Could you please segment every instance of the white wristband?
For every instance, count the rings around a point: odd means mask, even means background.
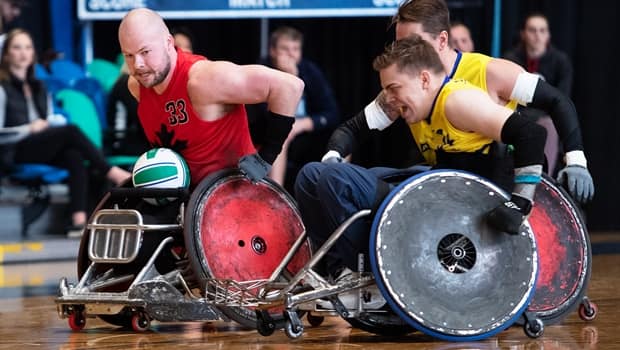
[[[565,162],[567,166],[574,165],[581,166],[585,168],[587,168],[587,161],[584,152],[580,150],[576,150],[574,151],[570,151],[565,154]]]
[[[322,157],[321,162],[325,161],[327,159],[335,157],[342,159],[342,157],[337,151],[331,150],[330,150]]]
[[[510,98],[512,100],[516,100],[520,104],[525,106],[532,101],[537,84],[540,77],[538,75],[526,72],[524,72],[519,74],[512,91]]]
[[[375,129],[382,130],[388,127],[393,122],[380,107],[374,99],[373,101],[366,106],[364,112],[369,129]]]

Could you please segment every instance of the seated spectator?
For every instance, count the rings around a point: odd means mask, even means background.
[[[184,27],[176,27],[171,30],[171,34],[173,35],[175,42],[175,46],[184,51],[189,53],[193,53],[193,36],[191,32],[188,28]]]
[[[550,33],[547,19],[543,14],[534,13],[527,16],[524,21],[520,33],[520,41],[515,47],[505,54],[505,58],[523,66],[527,71],[538,75],[549,84],[557,88],[567,96],[571,96],[573,73],[572,65],[568,56],[564,53],[550,44]],[[547,140],[545,148],[548,172],[553,177],[556,173],[556,168],[558,164],[559,150],[559,136],[549,116],[540,110],[532,108],[524,108],[524,114],[535,120],[547,129]]]
[[[34,69],[35,55],[32,38],[29,33],[21,29],[15,29],[7,34],[0,61],[0,128],[4,135],[0,140],[3,147],[3,158],[16,164],[23,163],[40,163],[64,168],[69,171],[68,185],[70,198],[71,222],[68,231],[69,236],[81,235],[87,219],[86,211],[89,177],[89,170],[105,177],[118,186],[130,177],[130,173],[117,167],[111,167],[100,153],[81,132],[78,128],[72,125],[53,126],[46,120],[51,111],[51,101],[43,83],[34,78]],[[8,159],[7,152],[13,156]],[[86,168],[86,163],[90,169]]]
[[[291,27],[284,26],[273,31],[270,37],[269,56],[261,60],[262,64],[297,76],[303,80],[305,84],[304,94],[296,112],[296,120],[279,156],[274,163],[270,176],[275,181],[282,185],[291,192],[297,171],[307,162],[320,160],[331,132],[339,123],[338,109],[336,100],[331,87],[324,75],[315,63],[302,57],[303,35],[297,30]],[[250,127],[254,129],[257,124],[265,124],[252,122]],[[266,108],[262,108],[262,113],[266,113]],[[255,137],[257,130],[252,130]],[[255,142],[260,143],[260,137]]]
[[[474,42],[471,36],[469,28],[464,24],[460,22],[455,21],[451,23],[449,37],[451,47],[462,52],[474,52]]]
[[[0,50],[1,50],[6,37],[7,25],[12,22],[21,15],[21,11],[25,1],[23,0],[0,0]]]

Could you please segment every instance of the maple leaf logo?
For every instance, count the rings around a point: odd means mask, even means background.
[[[169,148],[180,154],[187,148],[188,141],[186,140],[175,139],[175,133],[173,129],[169,131],[166,126],[163,122],[159,131],[155,133],[157,137],[158,141],[155,142],[153,146],[158,147]]]

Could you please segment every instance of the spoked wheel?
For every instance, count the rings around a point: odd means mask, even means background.
[[[209,279],[225,280],[230,279],[238,282],[268,279],[276,269],[297,239],[305,230],[293,199],[278,185],[267,179],[254,184],[237,170],[224,170],[213,174],[203,180],[193,192],[187,208],[184,234],[190,261],[203,292],[207,293],[206,286]],[[254,328],[257,324],[255,309],[251,307],[232,307],[224,306],[219,309],[229,318],[244,326]],[[306,241],[285,269],[290,275],[296,272],[310,259],[310,246]],[[274,319],[282,319],[282,309],[269,311]],[[256,294],[256,290],[249,290],[251,294]]]
[[[539,263],[539,273],[534,295],[526,311],[533,313],[547,325],[558,324],[582,304],[582,300],[586,299],[585,294],[591,273],[591,263],[592,259],[589,235],[581,213],[575,203],[565,190],[556,184],[554,180],[545,175],[536,190],[534,206],[528,220],[534,233],[538,247]],[[524,319],[520,319],[518,323],[523,323]]]
[[[127,290],[136,276],[148,260],[162,239],[171,234],[167,232],[160,233],[152,232],[154,234],[144,235],[138,257],[133,262],[126,264],[108,264],[100,263],[95,265],[91,280],[87,287],[93,292],[123,292]],[[121,209],[136,209],[143,214],[145,223],[160,223],[164,221],[173,222],[175,214],[169,212],[177,213],[176,208],[159,208],[146,204],[140,199],[112,199],[108,192],[99,203],[93,213],[97,213],[101,209],[110,209],[116,206]],[[183,236],[176,233],[174,246],[164,250],[155,263],[157,270],[162,273],[166,273],[176,268],[179,259],[170,251],[176,247],[184,249]],[[90,239],[90,235],[87,230],[82,237],[79,248],[77,269],[79,280],[84,275],[91,263],[88,252]],[[132,321],[133,313],[130,308],[124,308],[119,313],[111,315],[96,315],[102,320],[113,325],[129,328],[133,327]],[[132,187],[129,183],[123,187]]]
[[[453,341],[473,341],[487,338],[510,326],[523,312],[532,296],[537,274],[538,265],[534,235],[526,222],[517,236],[495,231],[486,224],[485,216],[493,208],[507,200],[507,194],[494,184],[474,174],[452,170],[435,170],[413,176],[393,189],[380,206],[374,218],[370,240],[370,262],[377,286],[393,311],[412,327],[437,338]]]

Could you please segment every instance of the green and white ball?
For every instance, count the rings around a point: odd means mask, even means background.
[[[190,175],[188,167],[184,159],[177,153],[167,148],[154,148],[142,154],[136,162],[133,168],[132,179],[134,187],[139,188],[188,188],[190,183]],[[155,205],[164,205],[169,203],[176,198],[143,198],[149,203]]]

